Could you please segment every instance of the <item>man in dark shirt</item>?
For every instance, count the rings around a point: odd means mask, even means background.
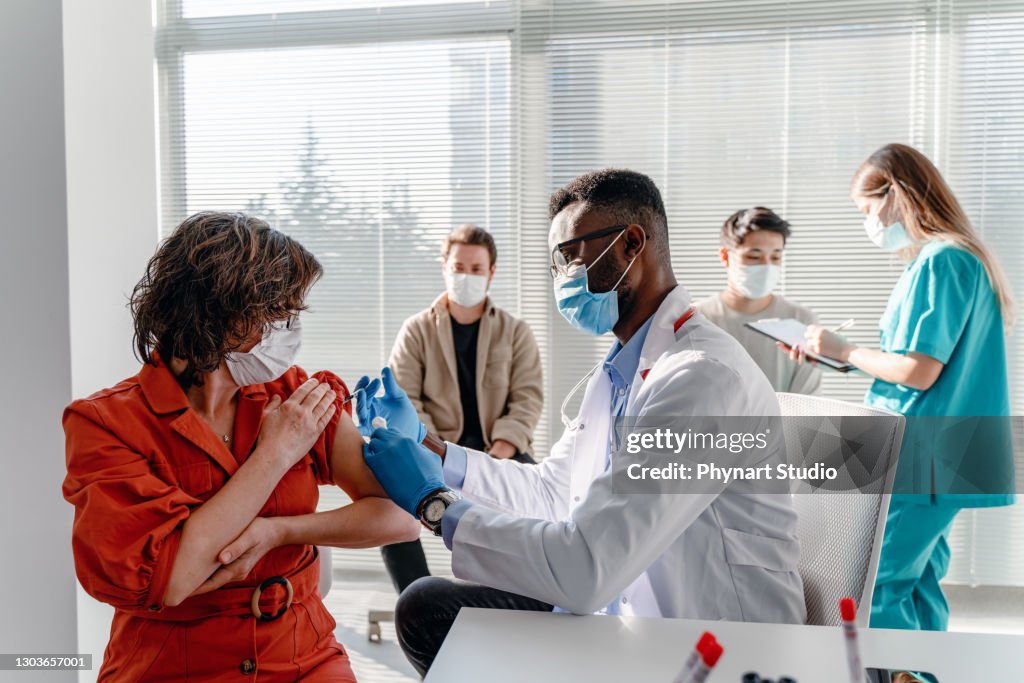
[[[496,306],[486,294],[496,269],[497,251],[492,235],[477,226],[465,225],[453,230],[442,245],[442,270],[447,290],[428,308],[405,321],[393,348],[389,363],[400,385],[408,394],[426,428],[448,441],[487,453],[496,458],[532,463],[532,436],[543,406],[541,365],[538,348],[528,324]],[[415,579],[429,574],[419,541],[383,547],[382,552],[391,577],[399,592]]]
[[[476,379],[476,360],[480,323],[480,319],[467,324],[460,323],[453,317],[451,321],[460,398],[463,417],[463,431],[458,441],[459,445],[477,450],[487,450],[477,410]],[[517,452],[512,458],[533,462],[532,456]]]

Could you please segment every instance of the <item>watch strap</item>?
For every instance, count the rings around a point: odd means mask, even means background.
[[[434,491],[426,496],[420,503],[417,508],[417,516],[421,524],[437,536],[441,536],[441,523],[443,516],[434,522],[429,522],[425,517],[425,513],[428,506],[433,502],[439,500],[444,503],[446,509],[461,498],[457,492],[447,488],[443,488]]]

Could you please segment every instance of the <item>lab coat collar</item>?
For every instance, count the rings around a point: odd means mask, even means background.
[[[665,298],[653,316],[640,356],[640,362],[630,387],[625,411],[627,415],[633,414],[636,399],[647,378],[648,374],[654,365],[677,341],[675,324],[692,305],[691,296],[684,286],[678,284]]]
[[[654,316],[652,315],[623,346],[618,340],[613,345],[606,356],[603,367],[604,371],[608,374],[617,388],[629,387],[640,367],[640,358],[643,347]]]
[[[638,372],[642,373],[651,368],[654,364],[676,341],[675,322],[691,307],[692,299],[687,289],[682,285],[677,285],[665,298],[655,313],[641,352]]]

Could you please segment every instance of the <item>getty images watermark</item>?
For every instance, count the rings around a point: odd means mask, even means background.
[[[1013,495],[1020,482],[1012,462],[1024,435],[1024,421],[1019,417],[906,417],[895,415],[862,415],[858,416],[740,417],[643,416],[619,418],[615,423],[611,459],[615,493],[680,494],[718,493],[726,489],[743,493],[890,493],[942,496]]]
[[[819,462],[800,466],[785,462],[774,462],[767,458],[758,465],[723,465],[713,460],[694,464],[679,462],[651,465],[633,461],[625,465],[627,477],[632,480],[704,480],[725,483],[738,479],[751,480],[836,481],[839,477],[839,469]],[[678,457],[682,452],[723,453],[734,455],[750,452],[766,456],[773,444],[770,427],[763,432],[721,432],[697,431],[688,427],[683,433],[664,428],[657,428],[652,431],[632,432],[626,435],[625,452],[631,456],[653,451],[671,453]]]

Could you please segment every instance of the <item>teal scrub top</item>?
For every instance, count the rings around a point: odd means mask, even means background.
[[[932,240],[925,244],[915,259],[907,266],[891,294],[880,324],[881,351],[902,354],[917,352],[934,358],[945,364],[936,382],[927,391],[875,379],[866,396],[865,404],[895,411],[909,417],[897,472],[896,492],[931,493],[933,499],[920,501],[952,504],[967,507],[1005,505],[1013,503],[1013,456],[1007,357],[1002,312],[982,262],[972,253],[948,241]],[[979,419],[979,416],[1001,416],[1006,419]]]

